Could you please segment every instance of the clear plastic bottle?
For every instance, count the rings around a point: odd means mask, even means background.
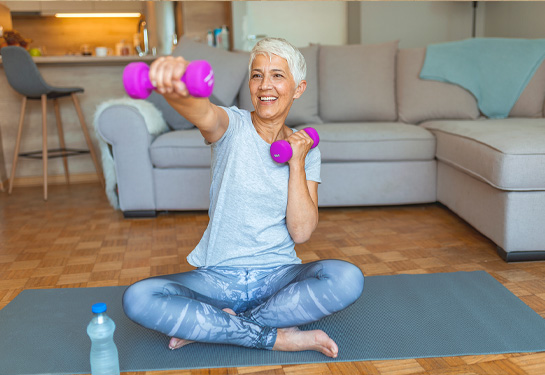
[[[214,47],[215,43],[214,34],[212,30],[208,30],[207,35],[207,42],[208,46]]]
[[[230,49],[229,37],[229,33],[228,29],[226,25],[223,25],[221,29],[221,33],[222,47],[223,49],[228,50]]]
[[[178,43],[177,33],[173,33],[172,38],[171,54],[176,48]]]
[[[87,328],[87,332],[92,342],[90,357],[91,371],[92,375],[120,375],[118,352],[114,342],[113,337],[115,329],[115,324],[113,320],[109,318],[106,313],[107,307],[105,303],[97,303],[92,306],[92,311],[94,315]]]

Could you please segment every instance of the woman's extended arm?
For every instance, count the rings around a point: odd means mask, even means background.
[[[212,103],[206,98],[199,98],[191,97],[181,79],[189,62],[181,57],[176,57],[169,56],[160,58],[151,63],[149,77],[158,92],[163,95],[169,104],[184,117],[198,128],[203,136],[208,142],[212,143],[220,139],[226,131],[229,122],[227,114],[225,111]]]
[[[288,138],[293,150],[293,155],[289,162],[290,174],[288,185],[288,200],[286,216],[286,221],[289,232],[295,243],[302,243],[308,241],[316,228],[318,223],[318,183],[314,181],[309,181],[306,179],[305,166],[305,158],[312,145],[312,139],[302,131],[298,131]]]

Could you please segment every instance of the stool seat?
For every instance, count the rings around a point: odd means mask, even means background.
[[[65,87],[67,88],[59,87],[52,87],[53,90],[47,93],[46,92],[47,98],[48,99],[62,98],[61,97],[69,96],[73,93],[83,93],[84,89],[80,87]],[[41,99],[41,95],[39,96],[27,96],[28,99],[35,100],[39,100]]]
[[[44,80],[31,56],[24,48],[15,46],[8,46],[1,49],[2,61],[8,82],[13,89],[23,96],[19,126],[9,182],[9,191],[11,195],[18,157],[38,158],[43,160],[44,190],[44,200],[47,200],[47,160],[51,158],[62,157],[64,166],[66,182],[69,183],[69,178],[67,157],[90,153],[100,182],[104,185],[104,180],[80,106],[76,94],[85,92],[82,87],[58,87],[50,85]],[[42,150],[22,153],[19,152],[27,100],[41,100],[42,106]],[[81,150],[66,148],[64,139],[58,99],[67,96],[71,97],[76,110],[85,139],[89,150]],[[52,150],[48,150],[47,141],[47,100],[53,100],[57,124],[60,147]]]

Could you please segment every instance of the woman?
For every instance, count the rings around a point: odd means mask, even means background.
[[[295,132],[284,124],[293,101],[302,95],[306,87],[306,65],[302,54],[284,39],[267,38],[259,42],[252,51],[249,67],[250,80],[249,87],[255,110],[251,113],[234,107],[227,108],[215,106],[207,99],[190,97],[181,79],[188,62],[180,57],[162,57],[150,66],[150,78],[156,88],[178,112],[195,125],[212,148],[212,155],[209,224],[200,242],[187,259],[196,269],[185,273],[155,277],[138,282],[127,289],[123,301],[126,315],[138,324],[171,336],[169,348],[176,349],[193,342],[221,343],[283,351],[315,350],[335,359],[338,353],[337,344],[322,330],[302,331],[296,327],[318,320],[350,305],[362,294],[364,278],[359,268],[347,262],[336,260],[325,260],[304,264],[295,254],[294,245],[308,240],[318,224],[318,184],[320,180],[320,153],[318,148],[311,149],[313,141],[304,131]],[[288,164],[276,164],[269,155],[270,144],[278,140],[288,140],[294,153]]]

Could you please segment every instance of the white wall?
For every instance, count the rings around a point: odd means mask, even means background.
[[[273,37],[285,38],[297,47],[303,47],[312,43],[316,43],[337,45],[346,44],[347,40],[346,11],[346,3],[342,1],[235,1],[232,3],[234,28],[234,48],[241,50],[248,50],[254,45],[247,42],[247,36],[261,34]]]
[[[545,14],[545,3],[537,1],[527,2],[508,2],[487,2],[486,7],[485,34],[488,37],[507,37],[530,38],[545,38],[545,24],[544,20]]]
[[[419,1],[385,2],[380,1],[376,2],[361,2],[361,44],[367,44],[380,43],[395,40],[400,40],[400,48],[424,47],[428,44],[458,40],[470,38],[472,33],[472,20],[473,10],[471,1],[456,1],[452,2],[444,1]],[[482,36],[484,27],[483,17],[485,8],[482,3],[477,8],[477,21],[476,36]]]
[[[472,31],[473,1],[360,1],[359,20],[360,42],[364,44],[380,43],[400,39],[400,48],[422,47],[432,43],[445,42],[470,38]],[[235,48],[240,49],[252,48],[245,42],[247,35],[256,34],[284,37],[300,48],[310,43],[333,44],[346,44],[348,40],[348,30],[347,3],[342,1],[233,1],[233,12]],[[545,2],[535,1],[479,1],[476,11],[476,37],[502,37],[545,38]],[[351,14],[352,23],[355,18]]]

